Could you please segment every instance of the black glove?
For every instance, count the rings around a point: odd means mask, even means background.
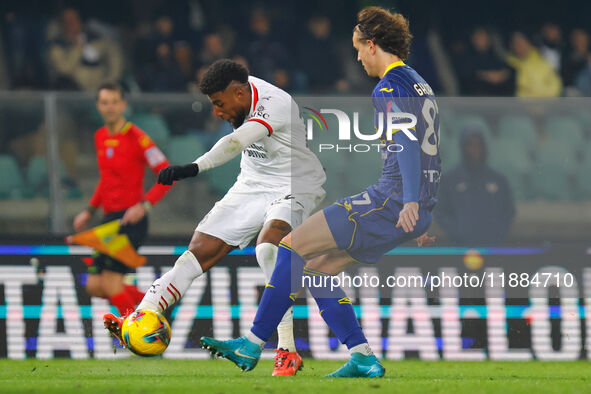
[[[192,163],[187,165],[181,166],[176,165],[167,167],[163,169],[159,172],[158,177],[157,183],[165,185],[172,185],[174,181],[190,177],[195,177],[199,173],[199,169],[197,163]]]

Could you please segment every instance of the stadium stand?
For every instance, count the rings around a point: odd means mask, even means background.
[[[0,179],[3,179],[0,183],[0,199],[15,198],[22,198],[26,196],[24,194],[25,190],[25,184],[22,178],[17,164],[14,158],[10,155],[0,155]]]
[[[526,115],[505,115],[500,118],[498,129],[498,138],[504,140],[510,141],[514,143],[518,143],[525,149],[531,151],[536,144],[538,139],[536,128],[531,118]]]
[[[153,113],[136,113],[131,116],[129,120],[147,133],[154,141],[159,148],[165,150],[169,140],[170,134],[170,130],[165,120],[161,115]]]
[[[198,157],[203,154],[206,150],[201,140],[193,134],[183,135],[171,137],[167,147],[167,156],[172,164],[185,164],[193,161]]]

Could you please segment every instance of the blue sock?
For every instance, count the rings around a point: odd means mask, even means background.
[[[280,242],[278,252],[275,269],[269,282],[266,287],[260,302],[251,332],[263,341],[268,341],[286,312],[294,302],[301,285],[301,279],[305,263],[304,259],[288,246]]]
[[[315,299],[322,317],[337,337],[341,343],[345,344],[349,349],[360,344],[368,342],[362,331],[352,306],[351,302],[344,292],[340,287],[329,289],[325,288],[309,288]],[[313,271],[306,269],[305,273],[309,273]],[[316,271],[315,274],[327,275]]]

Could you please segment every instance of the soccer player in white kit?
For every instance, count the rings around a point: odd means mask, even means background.
[[[215,62],[209,67],[200,84],[201,91],[208,96],[213,105],[214,115],[233,124],[234,132],[222,138],[206,153],[188,165],[166,167],[159,173],[158,182],[168,186],[178,180],[193,176],[223,164],[242,153],[240,173],[235,183],[198,225],[187,250],[179,257],[171,270],[155,281],[137,308],[162,312],[179,300],[194,280],[212,267],[234,248],[245,248],[257,234],[256,258],[268,282],[274,270],[278,242],[306,219],[324,197],[325,174],[319,160],[307,146],[305,128],[297,105],[289,94],[267,82],[249,75],[245,67],[231,60],[223,59]],[[296,351],[293,335],[293,317],[290,307],[277,329],[279,339],[273,376],[294,375],[301,367],[301,358]],[[104,326],[120,340],[120,327],[124,319],[107,313]]]

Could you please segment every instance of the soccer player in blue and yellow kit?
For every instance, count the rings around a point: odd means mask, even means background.
[[[303,224],[281,241],[274,273],[265,290],[251,331],[244,337],[226,341],[203,337],[200,343],[214,353],[227,358],[244,370],[251,370],[256,366],[263,347],[275,330],[284,313],[293,303],[301,285],[303,275],[336,275],[355,262],[375,263],[388,251],[400,244],[415,238],[420,246],[434,241],[426,232],[431,222],[431,212],[435,205],[440,173],[438,109],[432,90],[422,77],[403,62],[408,57],[411,39],[408,22],[402,15],[392,13],[380,7],[367,7],[358,14],[358,22],[353,32],[353,44],[368,75],[381,78],[372,94],[377,128],[383,130],[381,141],[383,168],[379,181],[357,195],[344,198],[307,219]],[[342,289],[328,291],[310,288],[324,319],[341,342],[349,348],[352,359],[328,377],[382,377],[386,371],[372,352],[357,320],[351,304]],[[388,122],[395,118],[404,119],[397,128],[387,130]]]

